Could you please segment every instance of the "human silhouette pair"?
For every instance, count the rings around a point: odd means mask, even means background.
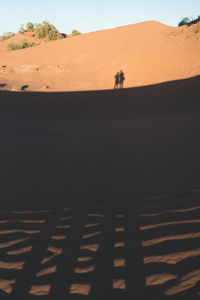
[[[123,87],[124,82],[125,78],[124,73],[122,70],[116,74],[115,77],[115,84],[114,89],[122,89]]]

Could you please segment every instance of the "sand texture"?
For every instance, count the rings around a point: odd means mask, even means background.
[[[45,299],[49,300],[64,299],[93,300],[98,299],[123,300],[141,299],[148,300],[163,299],[178,300],[199,299],[200,294],[200,89],[200,77],[121,91],[100,91],[65,93],[23,93],[0,91],[0,230],[0,299]]]
[[[188,27],[186,26],[179,28],[170,27],[160,23],[151,21],[137,24],[120,27],[113,29],[94,32],[75,37],[67,37],[66,39],[51,42],[41,41],[32,37],[30,33],[25,33],[25,35],[18,35],[10,39],[0,43],[0,84],[5,85],[4,88],[10,90],[14,86],[24,86],[24,89],[32,91],[68,91],[110,89],[114,87],[114,74],[122,69],[125,73],[125,87],[133,87],[192,77],[200,74],[200,23],[194,24]],[[41,44],[33,48],[7,52],[6,45],[11,42],[17,42],[23,39],[24,37],[30,42],[40,43]]]

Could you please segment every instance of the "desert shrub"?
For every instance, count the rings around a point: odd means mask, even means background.
[[[57,30],[55,26],[46,21],[41,22],[43,23],[37,24],[36,23],[36,27],[38,31],[38,35],[37,33],[38,38],[42,38],[46,37],[50,40],[54,40],[63,38],[63,35]]]
[[[22,49],[31,47],[35,46],[35,43],[29,43],[25,40],[24,40],[19,43],[11,43],[7,45],[7,50],[10,51]]]
[[[32,32],[34,31],[34,24],[30,22],[29,21],[26,25],[27,31]]]
[[[62,36],[57,30],[55,27],[52,27],[48,34],[49,41],[50,40],[54,40],[63,38],[62,37]]]
[[[26,25],[26,29],[25,30],[24,25],[21,26],[18,32],[22,34],[27,31],[32,32],[36,30],[37,32],[37,36],[39,39],[47,37],[49,40],[54,40],[64,38],[65,36],[58,31],[55,26],[46,21],[41,22],[43,23],[38,23],[34,24],[30,22],[29,21]]]
[[[191,22],[191,18],[187,17],[184,18],[179,22],[178,26],[181,27],[181,26],[189,24]]]
[[[20,86],[12,86],[12,90],[19,90],[19,91],[24,89]]]
[[[37,37],[40,39],[46,37],[46,34],[45,27],[41,25],[41,26],[38,27]]]
[[[1,35],[1,41],[3,41],[10,38],[15,35],[15,33],[9,32],[5,33],[4,33],[2,37]]]
[[[71,36],[74,36],[81,35],[81,31],[80,33],[79,31],[75,29],[73,30],[72,31]]]
[[[24,29],[24,25],[21,25],[20,29],[19,29],[18,33],[22,34],[27,31]]]

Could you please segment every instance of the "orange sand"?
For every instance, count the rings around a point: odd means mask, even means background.
[[[47,43],[38,40],[30,36],[30,34],[18,35],[10,39],[0,43],[0,84],[6,84],[5,89],[10,89],[15,85],[19,86],[28,85],[27,90],[38,91],[57,91],[109,89],[114,87],[114,74],[122,68],[125,73],[125,87],[129,87],[146,85],[190,77],[200,74],[200,22],[189,27],[185,26],[179,28],[169,27],[163,24],[153,21],[120,27],[113,29],[94,32],[75,37],[68,38]],[[5,50],[8,43],[21,40],[24,38],[31,42],[42,43],[36,47],[9,52]],[[3,69],[2,65],[7,65]]]

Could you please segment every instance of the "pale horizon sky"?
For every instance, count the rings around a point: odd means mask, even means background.
[[[76,29],[84,33],[104,29],[114,28],[114,27],[146,21],[153,20],[172,26],[177,26],[178,22],[184,17],[189,16],[196,18],[200,13],[200,0],[142,0],[138,1],[132,0],[125,0],[121,1],[117,0],[103,0],[99,1],[91,0],[79,0],[75,1],[59,0],[37,0],[33,1],[21,0],[0,0],[1,13],[0,24],[0,35],[6,32],[17,32],[22,24],[25,24],[29,21],[34,23],[38,23],[46,20],[55,25],[60,32],[65,33],[71,33],[72,29]]]

